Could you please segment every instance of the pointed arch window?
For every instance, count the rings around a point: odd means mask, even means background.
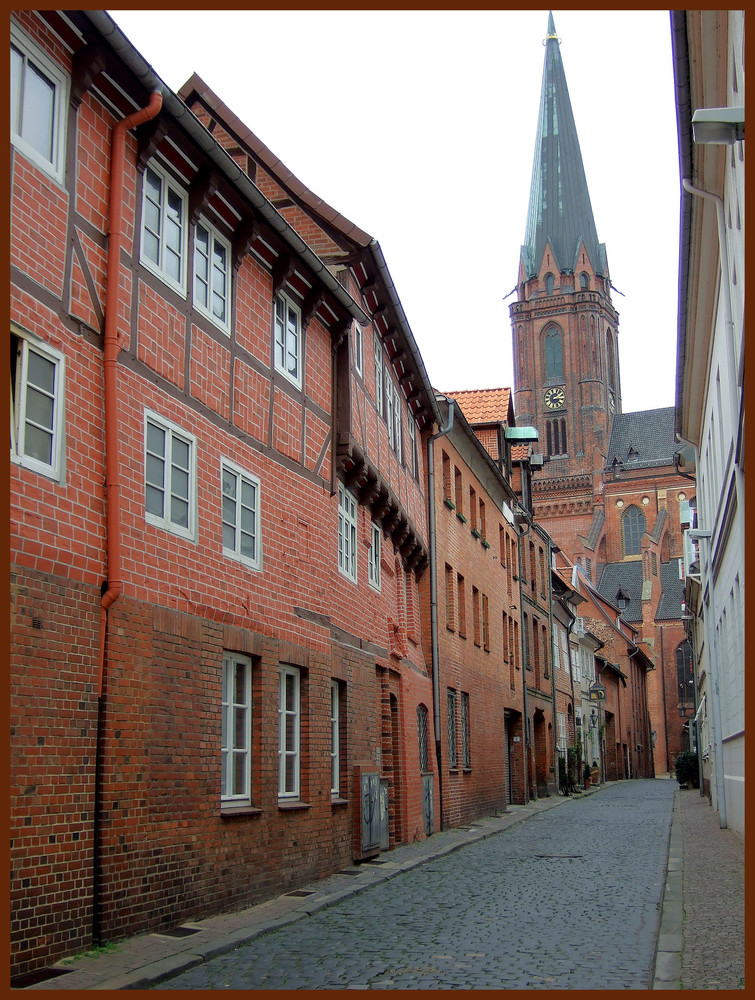
[[[587,273],[583,271],[580,274],[580,286],[581,290],[589,290],[589,278]]]
[[[641,551],[641,540],[646,528],[646,521],[644,516],[636,505],[630,505],[622,516],[621,525],[622,549],[624,557],[632,555],[639,555]]]
[[[551,327],[547,332],[545,338],[545,375],[546,379],[557,378],[563,378],[563,349],[561,332],[556,327]]]
[[[615,371],[615,361],[613,337],[610,328],[606,332],[606,352],[607,364],[608,384],[611,389],[615,390],[616,386]]]
[[[554,291],[554,275],[550,272],[546,274],[544,279],[545,283],[546,295],[552,295]]]

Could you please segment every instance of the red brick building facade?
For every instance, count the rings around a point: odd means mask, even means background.
[[[434,762],[422,757],[433,690],[423,645],[418,582],[427,566],[424,443],[436,420],[436,402],[378,245],[350,224],[356,239],[312,213],[307,203],[273,207],[283,188],[260,154],[235,152],[230,129],[211,135],[155,77],[106,14],[19,11],[14,15],[11,53],[21,110],[12,130],[11,301],[13,418],[11,471],[12,891],[13,972],[19,974],[118,935],[177,924],[198,913],[253,902],[397,843],[426,836],[440,821],[433,800]],[[363,774],[373,814],[366,831],[360,821]],[[50,107],[36,107],[36,78],[50,86]],[[30,123],[47,113],[52,144]]]

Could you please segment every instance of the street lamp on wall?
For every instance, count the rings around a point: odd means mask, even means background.
[[[593,707],[589,718],[589,722],[590,726],[593,730],[597,728],[598,722],[598,717],[596,713],[595,708]]]

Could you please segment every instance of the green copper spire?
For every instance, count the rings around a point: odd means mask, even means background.
[[[560,44],[551,11],[549,15],[537,135],[527,222],[522,257],[528,277],[538,273],[546,246],[549,242],[555,256],[555,267],[562,272],[575,270],[578,247],[583,240],[595,274],[606,276],[605,246],[598,241],[560,50]]]

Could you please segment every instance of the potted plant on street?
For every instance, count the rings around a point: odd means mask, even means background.
[[[699,771],[697,754],[695,751],[687,750],[682,752],[675,758],[675,770],[676,778],[681,788],[689,788],[691,783],[693,788],[699,788]]]
[[[591,783],[591,769],[587,762],[585,762],[583,772],[584,785],[585,789],[589,788]]]

